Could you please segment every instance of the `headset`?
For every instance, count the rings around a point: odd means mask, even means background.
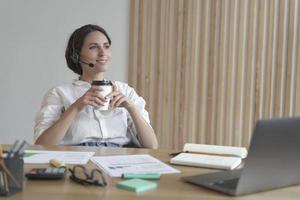
[[[93,66],[94,68],[94,64],[92,63],[88,63],[80,60],[80,56],[78,50],[76,50],[75,46],[75,42],[76,34],[74,33],[72,41],[72,52],[71,59],[75,64],[82,63],[87,64],[88,66],[92,68]]]

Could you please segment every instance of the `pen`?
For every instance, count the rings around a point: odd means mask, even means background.
[[[16,140],[13,145],[11,149],[8,153],[8,156],[6,157],[13,157],[18,143],[19,143],[19,140]]]
[[[7,175],[4,171],[2,175],[3,176],[4,188],[6,193],[8,193],[9,192],[8,183]]]
[[[8,185],[7,175],[3,166],[4,164],[5,166],[4,162],[3,153],[3,148],[1,144],[0,146],[0,170],[2,174],[0,175],[2,175],[1,178],[3,178],[3,184],[5,192],[7,193],[9,192]]]
[[[3,178],[3,174],[0,170],[0,188],[4,188],[4,182]]]
[[[24,151],[27,147],[28,145],[26,141],[23,141],[17,150],[16,152],[20,157],[22,155]]]

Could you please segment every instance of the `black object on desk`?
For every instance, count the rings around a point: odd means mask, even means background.
[[[9,196],[18,192],[22,191],[23,185],[23,170],[24,162],[22,156],[24,152],[28,145],[26,141],[22,140],[23,141],[16,140],[9,152],[4,152],[3,149],[2,145],[0,145],[0,196]]]
[[[46,168],[34,168],[32,169],[27,173],[25,175],[28,179],[37,180],[53,180],[62,179],[65,177],[66,173],[66,169],[65,167],[57,168],[50,167]]]
[[[11,157],[2,157],[0,159],[0,187],[0,196],[9,196],[18,192],[22,191],[23,177],[23,169],[24,163],[22,158],[18,155],[15,155]],[[1,155],[3,156],[3,154],[1,150]]]

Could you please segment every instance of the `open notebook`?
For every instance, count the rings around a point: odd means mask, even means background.
[[[215,145],[193,144],[187,143],[184,147],[183,152],[176,156],[171,159],[169,163],[175,164],[193,166],[211,168],[231,170],[234,169],[240,165],[243,158],[246,158],[247,154],[246,148],[240,147],[225,146]]]

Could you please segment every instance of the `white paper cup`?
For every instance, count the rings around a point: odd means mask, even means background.
[[[103,90],[99,93],[104,97],[108,95],[108,94],[112,92],[112,85],[111,81],[107,80],[94,80],[92,83],[92,85],[100,86]],[[108,99],[103,106],[99,107],[98,110],[105,111],[110,110],[110,100]]]

